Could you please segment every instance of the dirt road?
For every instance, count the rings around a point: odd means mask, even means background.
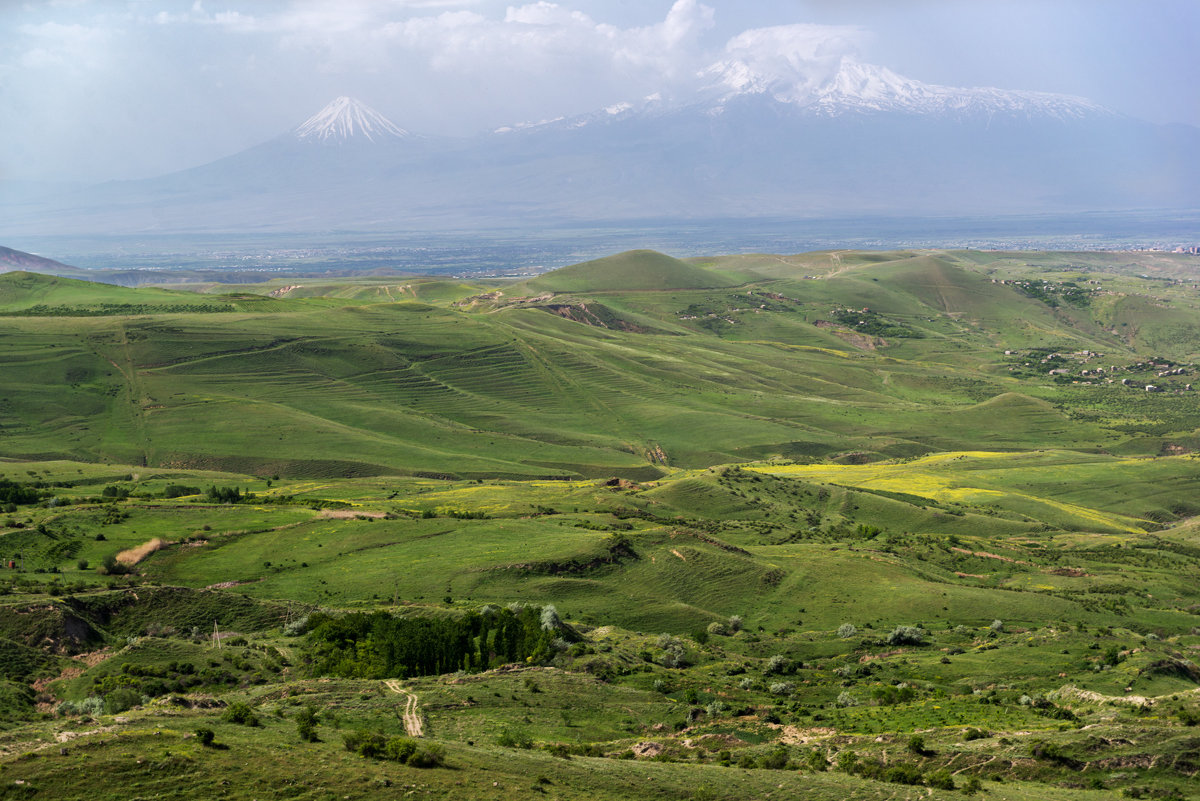
[[[406,696],[406,703],[403,715],[403,721],[408,735],[412,737],[423,737],[423,722],[419,710],[418,697],[402,688],[399,679],[390,679],[383,682],[392,692]]]

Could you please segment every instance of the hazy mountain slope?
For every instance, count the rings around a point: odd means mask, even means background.
[[[824,82],[757,74],[744,63],[719,64],[710,90],[669,105],[658,99],[616,105],[589,115],[541,124],[508,126],[462,141],[415,136],[352,98],[339,98],[288,134],[213,163],[148,180],[115,182],[54,195],[16,194],[3,208],[9,229],[32,232],[377,230],[484,225],[526,226],[538,221],[910,214],[922,215],[1024,213],[1127,209],[1194,209],[1200,201],[1200,130],[1184,126],[1159,126],[1117,115],[1083,99],[1043,93],[934,86],[904,78],[885,69],[847,61]]]
[[[53,275],[81,277],[87,275],[87,271],[47,258],[6,247],[0,247],[0,272],[25,271]]]

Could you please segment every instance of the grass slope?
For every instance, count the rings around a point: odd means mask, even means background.
[[[0,565],[0,796],[61,798],[196,797],[691,798],[908,798],[1079,799],[1194,796],[1200,697],[1196,456],[1200,406],[1191,390],[1194,304],[1179,258],[905,251],[677,260],[637,253],[562,271],[545,285],[482,286],[387,277],[258,286],[256,295],[108,289],[15,276],[6,304],[19,313],[0,320],[6,375],[0,418]],[[385,666],[396,643],[380,633],[337,645],[306,631],[317,611],[492,622],[509,606],[525,612],[542,649],[507,665],[498,628],[482,669],[418,677]],[[417,714],[427,768],[347,751],[342,738],[360,730],[402,736]]]
[[[602,291],[693,289],[730,286],[740,283],[737,278],[696,266],[652,250],[634,250],[551,271],[527,282],[531,289],[543,291],[584,293]]]

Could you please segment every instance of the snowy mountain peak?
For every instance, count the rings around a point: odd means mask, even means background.
[[[296,137],[302,141],[339,143],[362,137],[372,142],[390,138],[402,138],[410,136],[408,132],[400,128],[378,112],[353,98],[343,96],[337,98],[303,123],[295,131]]]
[[[948,115],[1002,114],[1076,119],[1095,114],[1111,114],[1108,110],[1084,98],[1043,92],[1007,90],[992,88],[963,88],[929,84],[904,77],[884,67],[863,63],[848,57],[839,60],[834,67],[823,74],[768,70],[742,59],[732,59],[715,64],[709,71],[723,92],[722,100],[745,95],[766,95],[778,102],[797,106],[812,114],[830,116],[852,113],[887,112]]]

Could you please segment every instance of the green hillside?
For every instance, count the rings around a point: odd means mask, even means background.
[[[1200,396],[1195,389],[1200,261],[1150,254],[998,254],[924,251],[763,254],[683,260],[638,250],[518,282],[463,282],[415,277],[304,278],[253,285],[129,289],[19,273],[0,276],[0,330],[5,376],[0,412],[0,796],[28,798],[588,798],[1040,799],[1194,798],[1200,701]]]
[[[741,282],[736,277],[701,268],[652,250],[635,250],[551,271],[527,282],[531,289],[558,292],[580,292],[683,289],[697,289],[732,286]]]
[[[70,278],[17,271],[0,274],[0,315],[14,316],[66,317],[147,315],[167,312],[206,313],[241,310],[268,311],[284,306],[268,298],[245,292],[230,292],[214,298],[200,298],[194,292],[149,288],[130,288]]]

